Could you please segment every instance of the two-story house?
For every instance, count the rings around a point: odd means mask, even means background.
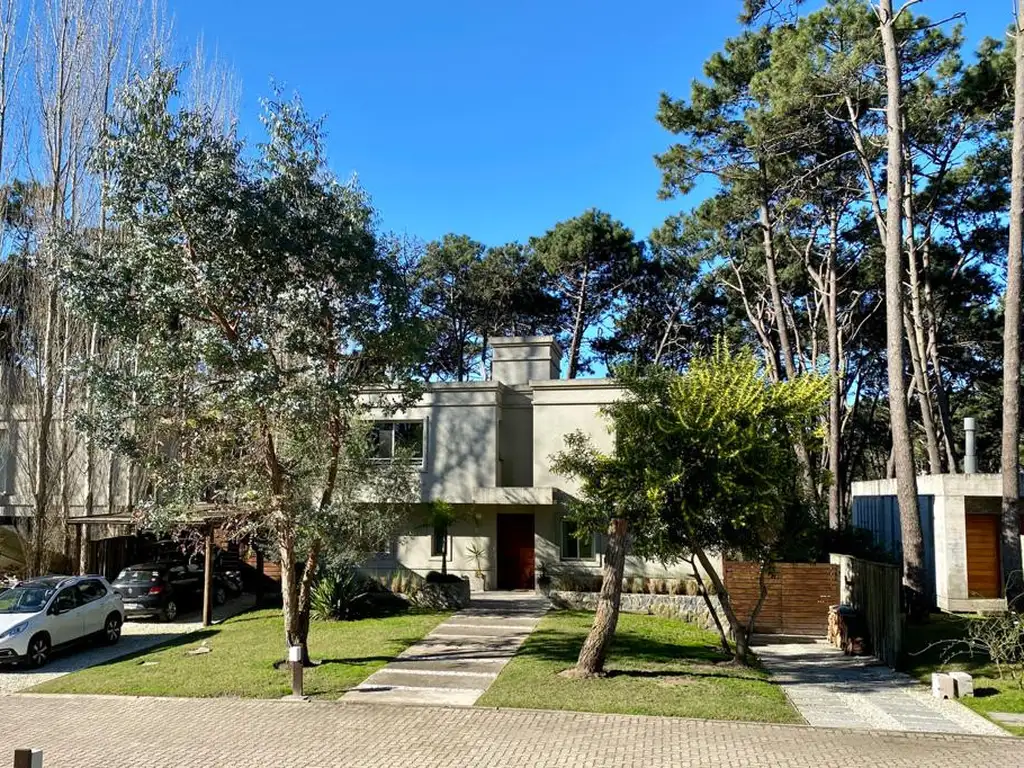
[[[610,379],[559,379],[562,352],[552,336],[494,338],[490,381],[430,383],[416,405],[376,423],[378,447],[383,460],[399,447],[412,454],[420,476],[420,503],[410,516],[410,529],[365,566],[376,574],[405,569],[421,574],[442,569],[442,553],[447,552],[447,572],[468,577],[474,590],[534,589],[539,575],[567,569],[599,572],[602,554],[600,537],[577,538],[574,524],[565,518],[566,501],[579,491],[574,479],[556,475],[551,468],[552,455],[563,449],[565,435],[580,430],[590,435],[598,449],[612,450],[613,437],[601,408],[621,396],[621,389]],[[426,517],[426,504],[437,499],[451,503],[459,519],[447,532],[416,524]],[[629,557],[626,575],[681,579],[690,572],[685,566],[667,568],[657,563]]]

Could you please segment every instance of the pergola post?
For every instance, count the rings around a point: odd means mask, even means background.
[[[205,548],[204,569],[203,608],[203,619],[202,624],[205,628],[212,624],[213,593],[213,561],[214,557],[213,524],[209,523],[204,530]]]

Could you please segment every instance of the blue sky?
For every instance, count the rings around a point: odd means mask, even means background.
[[[247,1],[169,0],[179,41],[203,36],[206,46],[233,67],[243,82],[241,110],[243,131],[257,131],[258,97],[267,93],[271,78],[301,93],[311,114],[326,114],[331,165],[341,177],[357,173],[374,200],[386,229],[432,239],[450,231],[464,232],[488,244],[525,239],[592,206],[605,209],[643,236],[686,203],[657,201],[659,175],[651,158],[671,141],[654,119],[660,92],[684,95],[707,57],[738,29],[736,18],[742,0],[447,0],[377,0],[357,3],[344,0]],[[1012,0],[927,0],[915,8],[937,20],[969,7],[966,32],[971,46],[985,35],[1001,35],[1011,19]]]

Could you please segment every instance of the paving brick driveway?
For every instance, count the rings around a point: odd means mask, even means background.
[[[888,733],[579,713],[383,705],[338,702],[306,703],[228,699],[201,700],[20,694],[0,698],[0,766],[9,765],[13,748],[43,748],[45,768],[181,768],[185,766],[216,766],[220,768],[332,768],[346,766],[365,768],[534,768],[717,767],[845,768],[955,765],[959,768],[1024,766],[1024,741],[1011,738]]]

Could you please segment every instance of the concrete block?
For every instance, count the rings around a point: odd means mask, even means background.
[[[973,678],[969,673],[963,672],[952,672],[949,676],[953,679],[955,687],[956,697],[961,698],[968,696],[974,697]]]
[[[944,699],[956,699],[956,686],[954,680],[949,674],[943,673],[932,673],[932,694],[935,698]]]

